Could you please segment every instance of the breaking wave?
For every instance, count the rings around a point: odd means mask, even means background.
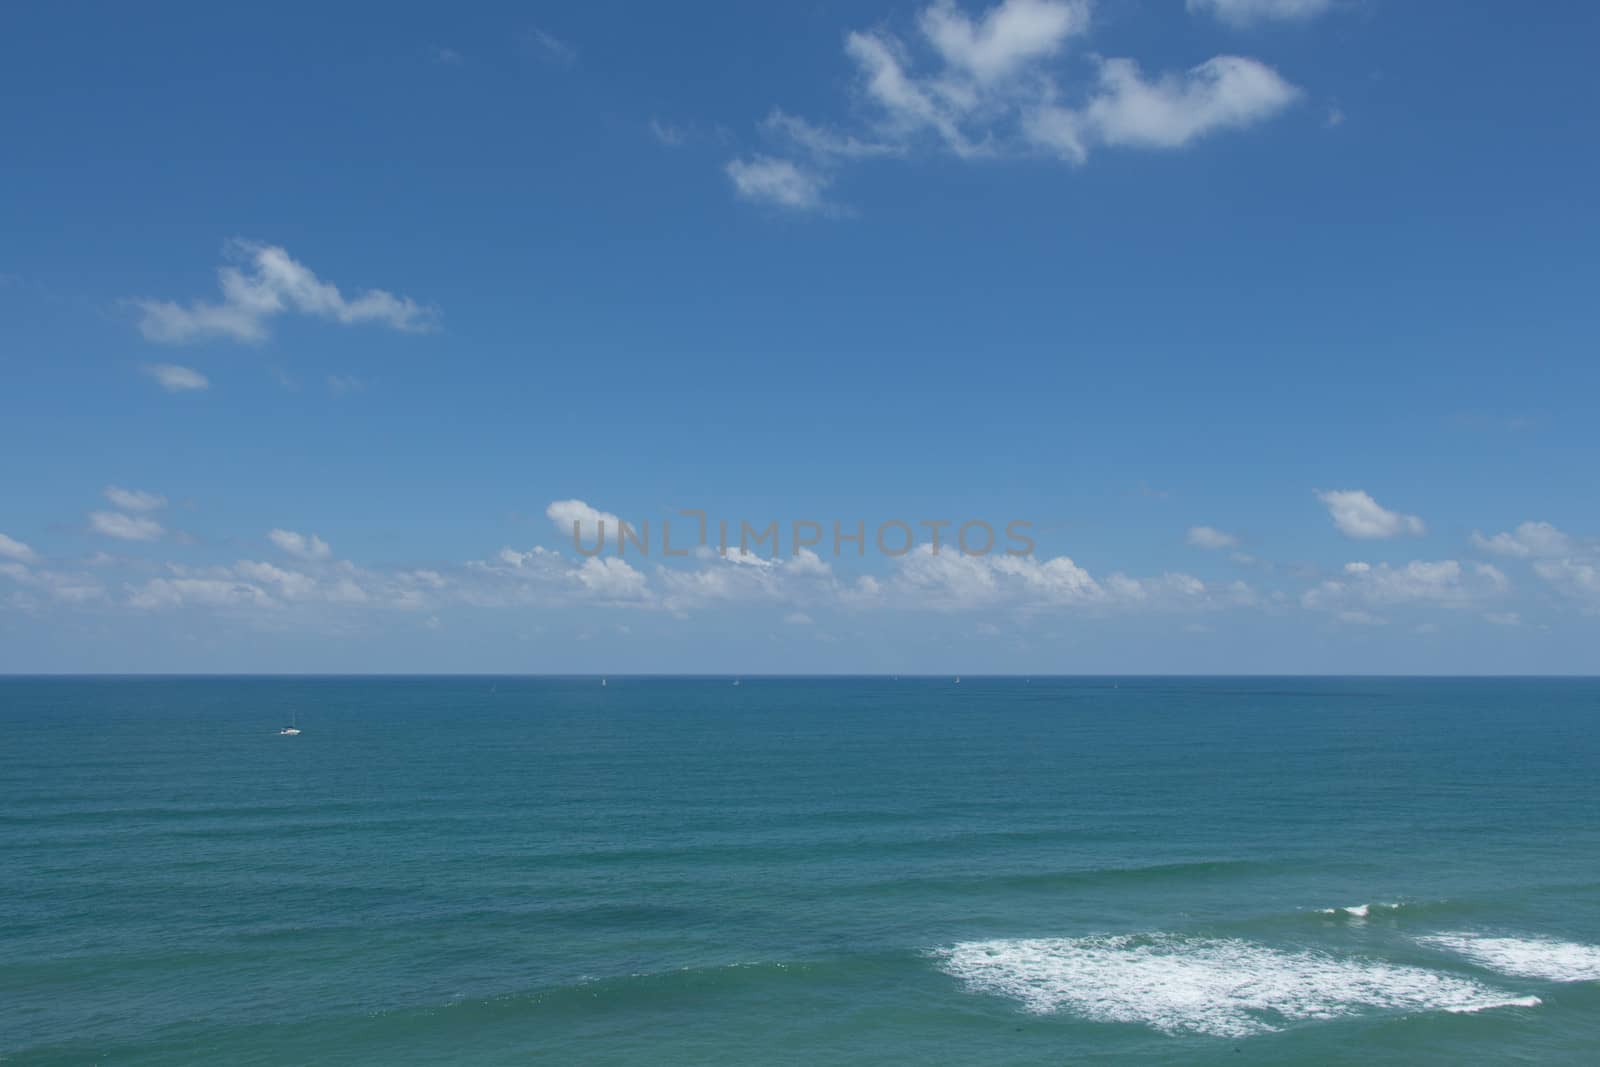
[[[1250,941],[1157,934],[964,942],[932,953],[943,969],[975,993],[1010,997],[1035,1014],[1069,1013],[1092,1021],[1141,1024],[1169,1034],[1190,1033],[1235,1038],[1272,1031],[1293,1022],[1334,1019],[1372,1012],[1475,1012],[1497,1007],[1533,1007],[1540,1003],[1537,997],[1515,995],[1471,979],[1417,967],[1311,951],[1273,949]]]
[[[1455,953],[1482,967],[1513,977],[1540,979],[1555,982],[1571,982],[1600,980],[1600,946],[1542,938],[1523,938],[1484,936],[1467,933],[1445,933],[1415,938],[1419,944]]]

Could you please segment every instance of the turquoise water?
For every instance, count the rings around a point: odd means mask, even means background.
[[[0,1054],[8,1064],[807,1063],[1591,1063],[1600,1032],[1600,682],[1559,680],[1051,679],[631,679],[469,679],[0,679]],[[276,736],[294,712],[303,736]]]

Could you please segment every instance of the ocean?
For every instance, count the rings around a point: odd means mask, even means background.
[[[635,678],[224,678],[0,679],[0,1058],[7,1064],[1332,1064],[1593,1063],[1600,1059],[1600,681],[1544,679],[1071,678]]]

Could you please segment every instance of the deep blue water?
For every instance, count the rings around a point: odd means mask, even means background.
[[[0,679],[0,1054],[8,1064],[805,1063],[1592,1063],[1600,1043],[1600,682],[1585,680],[1210,679],[681,679],[216,679]],[[304,734],[277,736],[292,713]]]

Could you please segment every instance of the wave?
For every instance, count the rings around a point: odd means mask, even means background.
[[[1454,953],[1482,967],[1513,977],[1539,979],[1556,982],[1600,981],[1600,946],[1542,938],[1523,938],[1486,936],[1468,933],[1445,933],[1418,937],[1414,939],[1420,944]]]
[[[1093,1021],[1144,1025],[1165,1033],[1237,1038],[1278,1030],[1286,1023],[1334,1019],[1375,1011],[1414,1013],[1433,1011],[1476,1012],[1492,1008],[1536,1006],[1539,998],[1509,993],[1480,982],[1423,968],[1312,951],[1276,949],[1244,940],[1153,934],[964,942],[932,953],[943,969],[975,993],[1007,997],[1033,1014],[1069,1013]]]
[[[946,892],[991,893],[997,890],[1043,891],[1109,884],[1136,888],[1144,885],[1159,886],[1173,883],[1190,884],[1201,879],[1227,879],[1270,874],[1278,868],[1271,863],[1249,860],[1203,860],[1129,866],[1086,867],[1077,869],[999,872],[958,876],[923,875],[865,882],[845,888],[848,892],[866,893],[912,889]]]
[[[1318,914],[1357,919],[1367,919],[1374,911],[1383,912],[1397,912],[1408,905],[1401,903],[1377,902],[1349,906],[1324,908],[1316,909]]]

